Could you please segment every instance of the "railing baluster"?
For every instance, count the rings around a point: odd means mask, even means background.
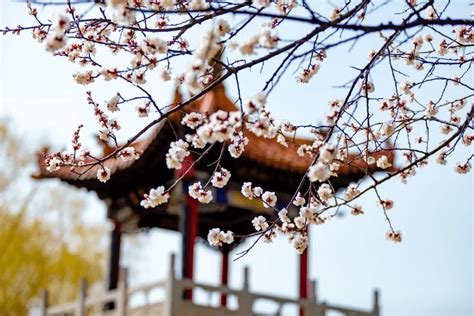
[[[83,278],[80,279],[79,289],[79,293],[77,305],[77,315],[80,316],[86,316],[86,307],[85,303],[86,299],[87,283],[85,279]]]
[[[373,301],[374,299],[373,306],[372,315],[375,316],[379,316],[379,293],[378,289],[375,289],[373,293]]]
[[[126,268],[122,268],[120,272],[121,279],[119,281],[118,293],[117,294],[118,298],[118,302],[116,302],[117,306],[117,315],[120,316],[126,316],[127,312],[128,300],[128,282],[127,277],[128,271]]]
[[[48,300],[48,293],[47,289],[43,289],[41,292],[41,301],[40,312],[40,316],[47,316]]]

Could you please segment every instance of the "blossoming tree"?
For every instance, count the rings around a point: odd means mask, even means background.
[[[356,199],[373,190],[388,224],[387,238],[395,242],[402,241],[402,234],[391,225],[389,213],[395,202],[381,195],[378,188],[382,183],[398,178],[404,183],[433,157],[440,166],[454,160],[453,171],[463,174],[470,172],[472,155],[461,158],[456,148],[471,145],[474,113],[472,77],[474,21],[458,11],[451,13],[451,1],[416,0],[394,1],[337,1],[341,4],[323,12],[318,3],[294,0],[209,1],[203,0],[72,0],[65,2],[30,1],[27,6],[33,21],[30,26],[5,27],[2,31],[5,35],[29,33],[53,55],[84,67],[83,71],[73,74],[76,84],[93,86],[97,80],[129,84],[137,94],[114,93],[102,106],[88,91],[87,99],[98,122],[100,139],[114,143],[111,153],[98,159],[80,143],[81,124],[74,133],[70,151],[53,153],[45,158],[49,171],[65,168],[77,171],[78,176],[98,165],[97,180],[104,182],[109,180],[112,171],[103,164],[110,159],[136,160],[141,154],[131,145],[150,129],[198,99],[222,82],[234,81],[237,111],[208,113],[187,112],[181,122],[191,132],[183,138],[173,140],[166,156],[167,168],[188,171],[185,161],[192,153],[201,159],[213,145],[221,144],[231,157],[239,159],[249,142],[248,133],[274,140],[282,146],[288,146],[299,132],[312,135],[312,144],[298,144],[298,155],[311,157],[311,163],[287,207],[277,208],[278,195],[248,182],[242,183],[241,194],[248,199],[260,199],[264,207],[274,209],[275,218],[255,217],[252,221],[256,236],[271,241],[278,233],[289,236],[292,244],[300,254],[308,245],[308,225],[322,223],[334,216],[341,207],[348,207],[353,215],[364,215],[363,206],[357,204]],[[278,89],[286,89],[280,84],[282,78],[290,77],[301,85],[325,79],[317,74],[322,67],[333,67],[331,53],[343,46],[367,52],[365,59],[353,61],[356,76],[341,78],[337,97],[327,100],[325,121],[319,124],[295,124],[287,120],[277,121],[271,113],[272,104],[267,104],[268,96]],[[383,177],[369,176],[369,181],[349,185],[344,192],[335,192],[331,179],[341,167],[351,165],[355,153],[356,158],[386,171]],[[218,161],[207,183],[196,182],[189,187],[189,195],[203,204],[214,200],[209,187],[224,188],[233,175]],[[187,98],[161,106],[157,103],[158,93],[145,83],[156,73],[164,82],[173,80],[176,87],[183,86],[190,92]],[[116,111],[131,111],[139,118],[152,117],[151,121],[126,139],[118,139],[116,133],[124,123],[111,117]],[[170,187],[160,186],[144,195],[141,204],[145,209],[168,203],[174,183]],[[238,78],[255,67],[268,71],[260,77],[263,87],[258,93],[243,91]],[[209,231],[208,242],[214,246],[232,243],[240,233],[215,229]],[[42,17],[35,6],[59,5],[62,11],[53,17]],[[289,216],[289,206],[299,208],[298,216]],[[373,152],[391,152],[391,157],[382,155],[375,159]],[[174,65],[186,65],[185,72],[176,72]],[[118,66],[111,67],[104,65],[112,58]],[[379,89],[379,82],[385,82],[387,86]]]

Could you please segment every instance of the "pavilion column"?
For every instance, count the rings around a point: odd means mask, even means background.
[[[223,245],[222,249],[221,250],[221,286],[225,288],[228,284],[229,262],[229,254],[230,250],[228,246],[229,245]],[[227,294],[222,293],[224,294],[221,294],[220,302],[221,306],[226,307],[227,305]]]
[[[189,169],[186,175],[183,174],[193,162],[192,156],[187,156],[182,169],[177,172],[176,176],[183,176],[183,192],[185,192],[185,203],[181,219],[182,247],[182,277],[192,280],[194,271],[194,249],[195,241],[198,235],[199,220],[198,218],[199,202],[188,194],[188,187],[192,182],[195,177],[195,170],[193,166],[190,170]],[[192,300],[192,290],[188,290],[183,294],[186,299]]]
[[[112,220],[113,228],[111,232],[110,244],[109,259],[108,276],[108,280],[107,289],[112,290],[117,289],[119,277],[120,265],[120,259],[121,237],[121,227],[120,223],[116,220]],[[115,306],[114,302],[109,302],[104,305],[104,310],[114,310]]]
[[[120,255],[121,241],[121,230],[120,223],[116,220],[112,220],[113,228],[111,234],[109,261],[108,287],[109,290],[116,289],[118,284],[119,274]]]
[[[309,284],[308,275],[308,260],[309,262],[308,254],[309,250],[307,247],[304,252],[300,255],[299,256],[299,298],[302,299],[307,299],[308,297],[308,282]],[[304,316],[304,311],[301,307],[300,310],[300,316]]]

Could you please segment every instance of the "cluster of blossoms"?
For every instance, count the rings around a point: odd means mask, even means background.
[[[320,64],[314,63],[308,67],[302,70],[302,71],[297,78],[297,82],[305,84],[309,82],[312,77],[318,72],[320,68]],[[321,50],[323,51],[316,52],[314,58],[316,61],[323,62],[327,55],[325,50]]]
[[[447,86],[472,90],[466,77],[469,71],[452,73],[444,79],[440,68],[453,65],[461,67],[472,64],[472,53],[469,49],[474,40],[473,25],[458,25],[452,29],[452,36],[436,31],[443,11],[429,4],[418,12],[420,5],[416,0],[408,0],[406,14],[413,14],[410,23],[435,30],[434,35],[417,32],[413,37],[402,31],[404,24],[382,23],[378,33],[383,45],[370,47],[366,66],[343,87],[352,86],[346,97],[329,101],[330,112],[323,117],[324,125],[294,125],[288,121],[278,124],[267,107],[267,96],[291,64],[299,60],[303,66],[294,67],[297,82],[304,84],[316,79],[323,62],[328,65],[326,50],[353,40],[344,33],[365,31],[362,23],[369,11],[364,4],[356,9],[349,3],[343,7],[335,7],[313,35],[305,41],[285,38],[289,35],[279,28],[291,19],[285,19],[298,4],[293,0],[253,0],[245,4],[220,3],[201,0],[106,0],[99,19],[84,19],[69,5],[65,15],[59,15],[49,24],[40,23],[32,28],[35,39],[46,44],[47,50],[82,67],[91,67],[72,75],[77,84],[89,85],[102,79],[107,82],[122,80],[145,94],[127,99],[117,93],[100,108],[89,95],[88,102],[94,106],[94,114],[100,126],[99,136],[102,141],[113,143],[115,151],[110,157],[132,162],[140,158],[140,153],[133,145],[119,146],[116,133],[122,126],[108,114],[127,110],[125,105],[132,100],[137,116],[141,118],[157,115],[157,122],[165,117],[168,109],[180,110],[189,100],[159,108],[153,98],[154,91],[146,90],[153,81],[153,74],[176,87],[185,86],[191,98],[198,97],[207,88],[232,75],[238,80],[242,69],[261,66],[279,56],[287,55],[264,89],[244,102],[239,93],[240,111],[218,111],[214,113],[187,113],[181,121],[187,133],[183,138],[171,142],[166,157],[166,164],[169,169],[182,170],[192,152],[203,152],[219,142],[233,158],[242,157],[252,135],[276,140],[283,147],[297,146],[297,154],[311,162],[306,173],[310,188],[305,194],[297,193],[287,208],[280,208],[277,194],[245,181],[241,188],[242,195],[249,199],[258,199],[269,214],[275,211],[274,217],[258,215],[252,221],[252,225],[265,242],[270,242],[279,234],[287,235],[294,248],[301,254],[308,245],[307,225],[326,223],[333,215],[327,211],[344,206],[355,216],[365,214],[362,206],[351,203],[368,190],[351,183],[342,195],[338,195],[330,180],[344,167],[368,173],[378,169],[399,176],[403,183],[416,174],[416,169],[427,164],[429,156],[435,156],[438,164],[445,165],[458,144],[471,145],[474,138],[470,131],[473,125],[463,120],[467,111],[463,110],[471,95],[452,101],[444,92]],[[77,128],[72,141],[73,152],[54,153],[46,158],[46,167],[51,173],[61,168],[96,164],[97,179],[104,183],[111,177],[111,165],[101,160],[94,161],[93,156],[82,149]],[[224,188],[229,182],[232,174],[218,163],[205,186],[197,182],[188,187],[189,195],[203,203],[211,203],[213,196],[209,184],[216,188]],[[253,24],[251,32],[243,36],[239,33],[248,23],[231,25],[227,16],[235,12],[245,14],[256,9],[256,15],[265,10],[272,11],[270,20]],[[171,188],[159,186],[143,196],[141,204],[144,208],[152,208],[168,202]],[[385,95],[377,95],[389,86],[378,80],[373,68],[389,64],[395,90]],[[129,54],[124,67],[104,65],[98,58],[103,47],[114,54]],[[208,238],[211,245],[219,247],[234,242],[234,234],[216,229],[210,230]],[[419,90],[430,83],[439,81],[446,84],[442,94],[425,101]],[[434,151],[427,124],[440,124],[441,135],[447,135],[439,149]],[[307,127],[314,138],[309,142],[292,144],[292,136]],[[205,28],[197,45],[185,40],[189,30],[200,25]],[[471,171],[471,157],[453,166],[456,173],[465,174]],[[386,215],[395,203],[389,199],[379,199],[379,204]],[[393,155],[399,151],[407,166],[395,169]],[[174,60],[184,61],[185,71],[173,75]],[[386,237],[395,242],[401,242],[401,233],[391,229]],[[331,41],[332,35],[343,24],[345,29],[338,42]],[[419,80],[398,66],[404,67],[424,78]],[[425,124],[427,132],[421,136],[413,135]],[[360,116],[361,101],[365,101],[365,116]],[[30,13],[36,18],[38,12],[29,5]],[[177,24],[172,13],[182,13]],[[358,154],[356,158],[348,159],[350,150]],[[387,31],[397,31],[392,37],[383,33]],[[410,80],[399,80],[406,73]],[[454,25],[457,20],[450,20],[446,25]],[[354,39],[368,35],[361,32]],[[13,33],[18,35],[21,30],[19,26]],[[393,154],[378,153],[386,149]],[[353,24],[353,17],[360,20]]]
[[[54,52],[60,49],[65,46],[66,42],[66,34],[70,27],[70,19],[66,16],[61,14],[57,18],[54,25],[52,31],[51,29],[46,37],[46,49],[49,51]],[[35,28],[33,32],[33,36],[40,41],[44,40],[45,32],[40,28]]]
[[[271,139],[277,137],[277,141],[284,146],[287,146],[286,140],[283,135],[284,128],[283,124],[278,125],[275,121],[270,112],[266,108],[266,97],[264,93],[260,92],[255,95],[243,104],[243,113],[246,119],[245,126],[252,133],[259,137],[263,136],[263,137]]]
[[[160,186],[155,189],[151,189],[148,194],[144,194],[144,198],[140,203],[140,205],[145,208],[153,208],[157,206],[168,202],[170,195],[167,191],[166,193],[165,190],[164,186]]]
[[[58,152],[53,154],[46,157],[45,160],[46,169],[50,172],[53,172],[59,170],[61,166],[66,164],[70,160],[71,156],[67,153],[64,153]]]
[[[220,170],[215,172],[212,177],[211,180],[212,185],[217,188],[222,188],[227,185],[228,182],[231,176],[231,172],[226,169],[221,167]]]
[[[247,198],[250,199],[257,198],[261,198],[262,200],[263,206],[266,208],[274,208],[276,205],[277,201],[277,197],[275,193],[273,192],[266,191],[264,192],[262,188],[257,186],[258,187],[252,187],[252,183],[250,182],[245,182],[242,186],[241,191],[242,195]]]
[[[130,161],[137,160],[140,158],[140,152],[133,147],[126,147],[119,152],[118,156],[122,158],[122,160],[126,161]]]
[[[401,232],[397,231],[390,231],[386,233],[386,238],[394,242],[399,243],[402,241],[402,237]]]
[[[178,170],[182,168],[182,164],[185,158],[190,155],[190,154],[189,150],[188,152],[189,144],[182,140],[177,140],[179,141],[173,142],[171,144],[169,150],[166,156],[166,163],[168,168],[171,169],[176,169]]]
[[[292,203],[294,206],[299,207],[299,215],[291,219],[287,208],[282,208],[277,212],[278,216],[278,220],[270,222],[262,215],[255,217],[251,222],[256,231],[262,234],[265,242],[269,243],[275,238],[277,232],[288,236],[291,243],[298,253],[302,253],[306,248],[308,243],[307,234],[307,225],[312,224],[321,224],[326,222],[330,218],[323,215],[319,208],[321,204],[317,197],[312,197],[308,203],[302,195],[298,192]],[[242,185],[241,192],[243,196],[249,199],[260,198],[264,207],[269,208],[269,207],[276,208],[277,197],[275,193],[267,191],[264,192],[262,188],[257,186],[253,187],[251,182],[247,182]],[[318,193],[326,199],[331,195],[332,190],[323,185],[320,188]]]
[[[212,67],[210,67],[209,63],[222,49],[221,40],[226,34],[230,32],[230,26],[227,21],[221,19],[216,22],[213,28],[205,32],[198,48],[193,53],[194,60],[186,73],[183,81],[191,93],[197,93],[199,92],[214,79],[212,73]],[[207,3],[203,1],[203,3],[207,5]]]
[[[218,228],[214,228],[209,231],[208,236],[208,240],[209,244],[215,247],[219,247],[223,245],[224,243],[226,244],[230,244],[234,242],[234,236],[233,232],[229,231],[226,232],[222,231]]]
[[[338,164],[333,162],[337,151],[335,147],[327,144],[324,144],[320,141],[315,141],[312,148],[319,149],[319,156],[316,162],[312,165],[308,171],[308,177],[311,182],[323,182],[328,180],[332,176],[338,176],[335,172],[338,168]]]
[[[248,138],[243,135],[241,122],[242,114],[238,111],[227,112],[220,110],[208,116],[198,113],[188,113],[182,120],[182,124],[190,128],[195,130],[195,134],[187,134],[185,137],[187,143],[181,140],[178,143],[183,150],[183,154],[187,153],[182,159],[187,155],[189,145],[197,149],[201,149],[208,145],[225,142],[229,143],[228,150],[230,154],[233,158],[238,158],[243,152],[245,147],[249,142]],[[176,155],[170,155],[171,158]],[[170,152],[173,150],[170,147]],[[181,159],[174,159],[178,161]],[[174,166],[175,164],[168,165]]]
[[[211,202],[213,198],[212,192],[209,190],[205,190],[202,186],[200,182],[197,182],[188,187],[188,189],[189,195],[193,198],[204,204],[207,204]]]
[[[77,160],[76,153],[82,148],[82,144],[80,142],[80,132],[84,125],[80,124],[74,133],[71,142],[72,147],[73,151],[72,154],[66,151],[62,152],[57,152],[47,156],[45,159],[45,164],[47,171],[52,172],[59,170],[63,166],[74,166]],[[89,154],[89,152],[83,149],[80,153],[80,160],[77,165],[82,165],[84,160],[86,159]]]

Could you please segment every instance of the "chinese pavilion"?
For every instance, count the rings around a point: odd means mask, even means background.
[[[277,216],[272,209],[263,208],[261,202],[246,199],[239,192],[243,181],[249,181],[268,190],[277,192],[280,208],[291,199],[291,195],[298,186],[311,162],[310,156],[300,157],[297,153],[298,144],[311,144],[311,140],[301,138],[291,139],[285,147],[272,140],[246,133],[250,141],[241,157],[235,160],[225,151],[220,164],[230,171],[232,176],[227,186],[221,189],[213,188],[214,200],[209,204],[201,205],[186,193],[189,184],[197,180],[206,182],[212,174],[214,167],[210,165],[220,157],[222,149],[216,146],[183,177],[183,185],[174,186],[169,203],[150,209],[144,209],[140,204],[144,194],[161,184],[167,187],[183,174],[179,172],[174,172],[166,167],[165,156],[171,142],[185,135],[187,129],[179,123],[186,112],[212,113],[218,110],[231,111],[239,110],[227,96],[224,85],[220,83],[199,99],[185,107],[183,111],[175,113],[158,124],[149,136],[131,145],[142,153],[138,160],[128,161],[112,158],[103,163],[111,170],[111,179],[104,184],[96,179],[97,165],[80,176],[65,168],[52,172],[47,171],[44,161],[44,153],[38,156],[39,171],[33,176],[37,179],[56,178],[69,184],[95,192],[108,208],[107,217],[113,223],[108,276],[108,289],[116,289],[119,276],[120,244],[122,234],[135,232],[139,229],[159,228],[182,232],[182,277],[193,279],[194,245],[198,237],[206,239],[209,229],[216,227],[242,234],[254,232],[250,219],[261,214],[268,218]],[[338,169],[338,176],[330,179],[333,186],[337,189],[359,180],[369,173],[377,172],[375,165],[368,165],[362,160],[349,157],[350,163]],[[306,250],[300,257],[299,286],[300,298],[308,298],[308,256]],[[221,247],[222,259],[221,282],[226,286],[229,261],[230,247]],[[372,156],[386,155],[392,159],[390,152],[379,151]],[[104,156],[112,152],[112,148],[104,145]],[[178,89],[174,102],[179,103],[182,97]],[[297,209],[290,209],[290,214],[296,215]],[[226,298],[222,297],[221,304],[225,306]],[[184,164],[183,169],[187,169],[189,165]]]

